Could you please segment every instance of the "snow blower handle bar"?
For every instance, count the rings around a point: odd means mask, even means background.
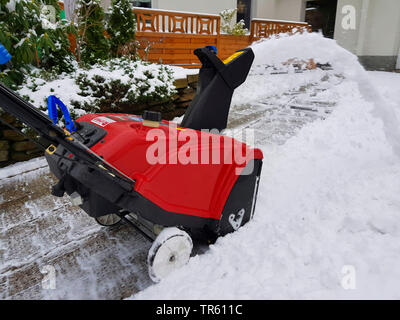
[[[50,154],[54,154],[59,144],[74,155],[76,159],[83,161],[92,168],[99,168],[106,171],[112,176],[124,180],[120,182],[127,188],[128,187],[126,183],[132,184],[134,182],[104,160],[92,153],[90,149],[86,148],[78,141],[74,139],[69,134],[59,127],[52,123],[50,119],[40,111],[17,95],[11,90],[2,84],[0,82],[0,108],[9,113],[22,122],[36,131],[46,142],[46,152]]]
[[[7,87],[0,83],[0,107],[5,111],[9,113],[22,122],[36,131],[41,137],[45,139],[48,146],[52,145],[57,146],[59,143],[72,153],[81,159],[88,162],[95,163],[97,159],[79,146],[68,138],[69,135],[65,133],[63,129],[53,124],[50,119],[32,105],[24,100]]]

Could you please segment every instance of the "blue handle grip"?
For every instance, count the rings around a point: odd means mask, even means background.
[[[12,57],[4,46],[0,43],[0,65],[6,64],[6,63],[10,61]]]
[[[215,52],[213,53],[217,54],[217,50],[216,46],[212,45],[207,45],[209,46],[206,46],[209,50]]]
[[[64,116],[65,126],[66,129],[71,133],[76,131],[76,127],[70,116],[69,112],[67,108],[62,101],[55,96],[53,95],[52,95],[48,97],[48,114],[50,118],[53,122],[55,124],[57,124],[58,120],[57,107],[58,106],[62,112]]]

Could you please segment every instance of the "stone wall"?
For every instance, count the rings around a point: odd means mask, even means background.
[[[186,111],[187,108],[193,99],[196,94],[198,78],[198,74],[193,75],[189,75],[185,78],[175,80],[174,84],[178,92],[177,92],[172,103],[172,110],[169,112],[163,112],[163,119],[172,120],[173,118],[182,116]]]
[[[0,168],[10,164],[31,159],[35,157],[43,155],[43,151],[37,147],[37,145],[19,133],[0,122]],[[148,109],[146,110],[158,111],[162,113],[163,119],[167,120],[171,120],[176,117],[182,116],[186,110],[196,93],[198,75],[189,75],[185,78],[176,80],[174,84],[177,90],[177,94],[173,98],[173,100],[167,103],[158,103],[143,105],[142,110]],[[0,116],[2,120],[10,124],[19,130],[23,128],[23,125],[12,116],[3,112]],[[121,110],[121,112],[127,112],[127,110]]]
[[[13,130],[1,122],[0,123],[0,168],[10,164],[21,161],[25,161],[31,159],[40,155],[42,155],[42,151],[38,148],[36,144],[25,137],[16,131]],[[22,124],[9,114],[4,113],[0,115],[1,119],[6,122],[19,129],[19,130],[23,128]]]

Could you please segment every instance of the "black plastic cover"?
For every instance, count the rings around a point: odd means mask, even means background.
[[[230,61],[225,64],[207,47],[195,49],[194,54],[198,57],[202,64],[202,68],[200,69],[197,93],[195,97],[189,106],[184,116],[181,126],[198,130],[205,129],[215,129],[222,130],[226,128],[231,101],[234,90],[245,81],[250,70],[254,58],[254,54],[251,48],[242,49],[237,51],[239,54]]]
[[[162,116],[160,112],[152,111],[145,110],[142,115],[142,119],[144,120],[160,122],[162,120]]]

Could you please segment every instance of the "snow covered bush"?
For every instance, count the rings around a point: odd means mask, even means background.
[[[127,0],[113,0],[110,10],[111,14],[109,19],[107,31],[110,36],[110,42],[111,52],[113,56],[122,56],[130,57],[137,60],[137,50],[138,44],[135,40],[136,24],[136,20],[132,10],[131,3]]]
[[[0,41],[10,53],[13,57],[12,61],[13,65],[13,69],[8,69],[3,66],[0,81],[11,87],[21,84],[25,74],[32,63],[38,67],[59,72],[68,72],[73,70],[73,64],[74,58],[69,48],[70,44],[67,37],[67,32],[70,32],[70,25],[59,17],[60,9],[57,0],[41,0],[37,1],[17,0],[0,0],[1,9],[0,12]]]
[[[164,102],[169,100],[175,92],[173,85],[173,80],[172,73],[166,66],[139,62],[133,62],[125,58],[108,60],[104,65],[98,65],[93,69],[79,73],[76,79],[76,83],[79,87],[78,95],[87,98],[83,100],[75,100],[70,103],[75,107],[90,112],[105,112],[128,111],[133,112],[133,106],[140,109],[141,103],[144,109],[146,103]]]
[[[247,28],[245,28],[245,24],[243,20],[241,20],[232,26],[232,20],[235,16],[237,12],[237,11],[236,7],[235,9],[226,9],[219,13],[220,16],[222,21],[221,24],[221,31],[227,34],[234,35],[244,35],[249,32]]]
[[[47,111],[47,99],[49,95],[53,94],[60,98],[69,108],[73,118],[92,112],[122,112],[139,113],[150,104],[166,102],[170,101],[176,92],[173,83],[174,79],[172,69],[166,66],[135,61],[125,58],[115,58],[101,64],[97,64],[89,68],[78,68],[75,74],[66,74],[56,75],[37,71],[31,75],[18,92],[42,110]]]

